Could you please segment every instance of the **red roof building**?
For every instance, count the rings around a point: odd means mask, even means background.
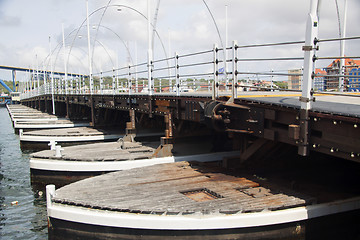
[[[325,90],[330,91],[337,91],[339,88],[339,77],[329,76],[325,78]],[[340,73],[340,59],[336,59],[330,64],[325,69],[327,75],[336,75]],[[355,60],[348,58],[349,59],[345,59],[345,75],[349,75],[348,74],[352,69],[356,69],[359,68],[360,64],[360,60]],[[344,88],[345,92],[348,86],[348,78],[344,78]]]

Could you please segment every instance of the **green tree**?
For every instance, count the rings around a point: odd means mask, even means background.
[[[273,81],[275,82],[273,83],[281,89],[288,89],[288,82],[286,81]]]

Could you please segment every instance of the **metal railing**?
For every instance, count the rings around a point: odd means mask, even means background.
[[[238,45],[235,40],[232,45],[224,50],[214,45],[213,49],[185,54],[176,53],[171,57],[153,60],[150,67],[147,62],[130,65],[93,74],[94,88],[92,93],[90,89],[89,76],[80,75],[68,75],[65,83],[64,76],[42,71],[40,75],[34,72],[29,74],[29,80],[21,85],[21,100],[44,94],[108,94],[112,95],[123,94],[150,94],[151,90],[155,94],[169,94],[179,96],[184,93],[189,94],[206,94],[215,98],[224,95],[228,95],[235,99],[242,91],[259,90],[275,91],[282,90],[301,90],[303,75],[303,49],[304,41],[300,41],[246,45]],[[313,92],[339,91],[339,78],[344,78],[343,91],[360,91],[359,72],[354,72],[360,68],[357,64],[345,66],[345,74],[341,74],[340,70],[336,67],[337,60],[342,58],[337,56],[333,57],[313,55],[313,60],[316,67],[311,69],[313,81]],[[330,42],[342,40],[351,41],[359,40],[360,37],[350,37],[346,38],[324,39],[317,40],[317,44],[325,44]],[[268,54],[259,57],[259,52],[266,52],[265,48],[271,48],[271,52],[282,53],[278,57]],[[297,49],[297,56],[283,56],[288,48]],[[151,71],[154,86],[148,86],[148,67]],[[288,88],[282,88],[276,85],[280,81],[288,82]],[[228,51],[229,58],[225,60],[220,53]],[[359,56],[343,57],[343,58],[355,60],[360,58]],[[315,68],[323,70],[316,74]],[[253,49],[262,49],[255,54]],[[327,67],[334,63],[334,67]],[[321,51],[316,51],[317,55]]]

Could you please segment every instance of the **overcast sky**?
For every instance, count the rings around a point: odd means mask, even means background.
[[[59,51],[62,45],[62,23],[65,30],[67,54],[71,50],[69,61],[69,71],[87,73],[87,48],[86,23],[76,35],[77,30],[86,19],[86,0],[0,0],[0,65],[40,68],[49,68],[49,37],[54,54],[52,58],[56,65],[56,70],[63,71],[64,67],[62,55]],[[224,45],[225,41],[225,5],[228,5],[228,33],[229,45],[235,39],[240,45],[294,41],[300,41],[305,39],[305,26],[311,0],[205,0],[215,19]],[[94,60],[94,72],[110,70],[113,66],[126,66],[128,61],[146,62],[147,46],[147,25],[145,17],[147,13],[147,0],[89,0],[89,12],[93,13],[90,18],[91,26],[101,23],[98,32],[91,27],[92,40],[96,36],[97,42],[92,41]],[[159,38],[155,37],[154,58],[163,58],[166,54],[173,56],[175,51],[180,54],[211,49],[215,43],[221,46],[220,38],[210,14],[202,0],[161,0],[159,8],[156,27],[164,48],[162,48]],[[338,38],[339,30],[335,0],[322,0],[320,11],[319,39]],[[270,48],[243,50],[239,52],[239,57],[302,57],[301,45],[284,48]],[[358,25],[360,21],[360,0],[348,0],[347,36],[360,36],[360,29]],[[292,62],[276,62],[266,63],[265,69],[285,69],[301,67],[303,63],[298,61]],[[339,42],[321,46],[319,56],[339,56]],[[360,40],[347,42],[345,54],[349,56],[360,56]],[[251,65],[242,64],[244,71],[257,71],[258,63]],[[11,72],[0,70],[0,79],[11,80]],[[153,20],[155,11],[158,0],[151,0]],[[340,12],[343,12],[344,0],[337,0]],[[323,68],[331,62],[318,62]],[[110,6],[105,13],[103,8],[110,2]],[[126,48],[130,51],[128,55]]]

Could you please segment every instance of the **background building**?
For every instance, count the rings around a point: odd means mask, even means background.
[[[336,59],[326,68],[325,69],[326,73],[331,76],[325,77],[325,90],[328,91],[338,91],[339,87],[339,77],[332,76],[330,75],[336,75],[340,73],[340,59]],[[358,69],[360,64],[360,61],[358,60],[349,59],[345,59],[345,74],[349,74],[353,69]],[[344,91],[348,91],[349,84],[349,80],[348,78],[344,78]]]
[[[348,91],[351,92],[360,92],[360,78],[359,80],[360,72],[360,68],[353,68],[349,73],[350,76],[354,76],[353,77],[349,77],[349,86]]]
[[[295,90],[301,90],[302,78],[301,74],[303,74],[303,73],[302,69],[294,69],[292,70],[288,70],[289,75],[288,78],[288,89]],[[296,76],[290,74],[299,74],[299,76],[295,75]]]
[[[325,89],[325,77],[323,76],[316,76],[314,79],[313,83],[313,87],[314,91],[324,91]],[[325,71],[321,69],[315,69],[315,74],[320,75],[326,75],[326,71]]]

